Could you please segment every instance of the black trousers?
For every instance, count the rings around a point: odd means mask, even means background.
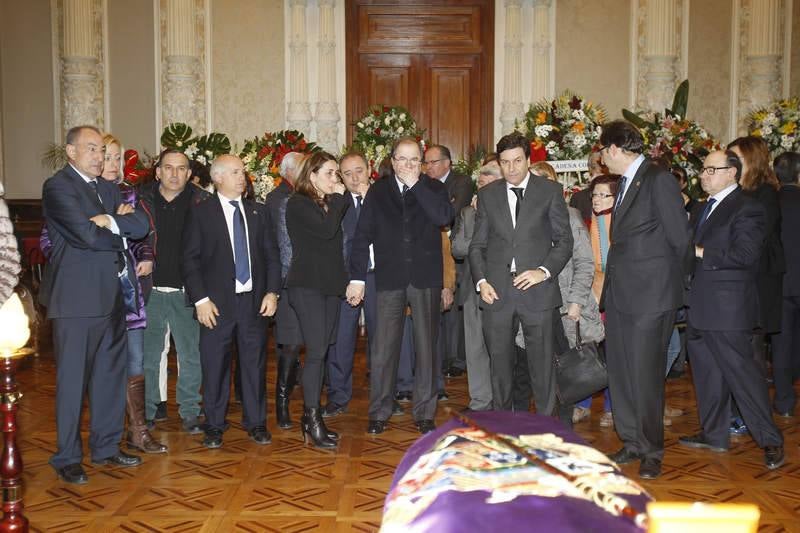
[[[784,439],[772,420],[767,383],[761,376],[757,363],[752,356],[752,331],[719,331],[699,330],[692,327],[690,313],[688,335],[688,347],[691,358],[691,366],[696,392],[700,422],[707,440],[715,446],[728,447],[731,401],[731,395],[738,406],[745,423],[757,444],[762,447],[782,445]],[[615,420],[617,406],[614,402]]]
[[[416,356],[415,363],[412,413],[415,420],[433,419],[436,413],[437,399],[436,374],[434,370],[435,351],[439,331],[441,288],[418,289],[410,285],[406,289],[382,291],[377,291],[377,325],[370,363],[370,395],[369,420],[387,420],[392,412],[395,386],[405,319],[405,306],[410,305],[413,318],[414,342]]]
[[[775,387],[774,405],[778,410],[792,412],[796,402],[796,395],[794,389],[794,381],[800,377],[800,296],[784,296],[782,310],[782,328],[780,333],[772,336],[773,354],[773,376]]]
[[[649,458],[661,459],[663,455],[664,441],[663,425],[666,355],[667,346],[674,327],[676,310],[654,313],[633,314],[620,312],[610,305],[606,305],[606,351],[609,387],[613,407],[615,428],[626,449]]]
[[[217,325],[212,330],[200,325],[200,351],[203,376],[203,401],[208,429],[223,430],[230,397],[231,345],[235,340],[237,347],[238,363],[241,367],[242,401],[243,412],[242,423],[246,431],[266,424],[266,348],[267,332],[265,319],[258,314],[261,300],[251,292],[236,294],[236,304],[231,317],[221,313],[217,320]]]
[[[120,296],[113,312],[107,316],[84,318],[53,318],[53,331],[56,362],[56,404],[57,450],[50,460],[50,464],[57,469],[82,461],[83,456],[80,432],[81,416],[84,394],[89,392],[90,430],[89,443],[92,459],[101,460],[118,453],[124,425],[126,385],[127,341],[124,307]]]
[[[302,377],[302,384],[305,407],[320,407],[320,400],[325,358],[329,346],[334,343],[336,338],[335,334],[342,300],[337,296],[325,295],[318,290],[291,286],[288,290],[290,303],[297,315],[306,348],[306,354]]]

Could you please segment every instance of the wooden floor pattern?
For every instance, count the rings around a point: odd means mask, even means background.
[[[368,390],[362,351],[357,358],[354,399],[349,412],[330,421],[330,426],[342,434],[341,444],[334,453],[304,446],[297,425],[302,404],[301,391],[295,390],[292,405],[295,428],[285,431],[274,426],[272,393],[274,381],[274,350],[269,349],[269,428],[274,438],[271,445],[259,446],[249,440],[239,424],[241,408],[234,404],[228,417],[232,427],[225,435],[222,449],[210,451],[201,446],[201,437],[182,434],[174,400],[174,365],[170,381],[169,421],[159,424],[155,435],[170,447],[169,455],[147,456],[143,465],[134,469],[92,466],[87,459],[84,465],[91,481],[79,487],[60,482],[47,462],[55,447],[54,401],[55,385],[53,360],[46,355],[26,361],[18,377],[24,397],[20,407],[20,442],[24,463],[24,503],[33,531],[50,533],[79,531],[166,532],[367,532],[379,529],[383,502],[395,468],[405,451],[419,437],[409,414],[392,418],[388,432],[374,438],[365,434]],[[787,465],[774,472],[765,471],[762,454],[749,437],[736,438],[728,454],[691,450],[678,446],[677,437],[698,431],[693,387],[688,377],[667,382],[668,404],[688,410],[667,429],[663,477],[643,484],[658,500],[756,503],[762,511],[761,531],[800,531],[800,417],[778,420],[786,439]],[[576,425],[576,431],[595,447],[608,453],[620,446],[613,429],[599,427],[602,398],[594,400],[592,420]],[[443,404],[459,409],[468,403],[466,377],[447,380],[450,400]],[[636,466],[624,467],[629,476],[636,476]],[[436,422],[446,418],[441,408]]]

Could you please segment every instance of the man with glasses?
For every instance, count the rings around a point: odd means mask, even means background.
[[[606,313],[606,344],[608,376],[616,430],[625,447],[608,457],[620,465],[641,460],[639,475],[647,480],[660,476],[664,442],[663,424],[664,406],[664,372],[668,342],[672,332],[678,307],[683,306],[684,278],[691,258],[688,223],[678,183],[670,173],[642,155],[644,145],[642,135],[634,125],[622,119],[604,125],[600,140],[602,159],[610,172],[621,176],[611,224],[611,239],[600,306]]]
[[[695,260],[694,273],[688,297],[688,348],[692,356],[692,370],[702,431],[696,435],[680,437],[679,444],[723,453],[729,449],[729,421],[732,396],[740,410],[745,423],[757,444],[764,449],[765,464],[768,469],[776,469],[784,463],[783,436],[772,420],[768,388],[765,380],[752,378],[761,372],[752,356],[752,330],[757,321],[757,296],[756,277],[765,231],[765,212],[760,203],[745,195],[738,186],[742,163],[733,151],[714,151],[706,157],[701,177],[702,188],[709,196],[707,201],[698,205],[692,214]]]
[[[364,199],[351,249],[349,267],[351,282],[347,289],[347,301],[355,307],[363,300],[370,257],[369,248],[373,244],[377,298],[376,336],[371,356],[369,421],[367,433],[382,434],[393,409],[393,394],[400,352],[406,306],[410,305],[413,316],[414,339],[416,356],[413,398],[413,415],[419,431],[424,434],[435,429],[433,421],[437,403],[435,375],[433,368],[435,346],[438,334],[440,298],[443,285],[443,265],[441,227],[450,225],[455,214],[444,185],[421,172],[422,155],[418,143],[412,138],[402,138],[395,142],[391,152],[392,175],[378,181],[370,187]]]

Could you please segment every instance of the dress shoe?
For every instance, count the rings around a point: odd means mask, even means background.
[[[409,391],[398,391],[395,396],[395,400],[398,402],[411,402],[412,398],[412,393]]]
[[[706,436],[702,433],[697,433],[699,434],[688,436],[683,436],[678,439],[679,444],[687,447],[694,448],[706,449],[720,453],[728,452],[728,447],[716,446],[708,442]]]
[[[189,434],[198,434],[203,433],[203,429],[201,423],[197,417],[183,419],[182,424],[183,430]]]
[[[773,410],[776,416],[783,418],[792,418],[793,416],[793,409],[785,410],[780,409],[776,407]]]
[[[334,417],[347,412],[347,407],[334,403],[329,402],[322,410],[322,417],[325,418]]]
[[[435,431],[436,427],[433,420],[426,419],[416,421],[417,428],[421,434],[426,434]]]
[[[271,435],[267,429],[263,426],[257,426],[248,431],[249,438],[258,444],[262,445],[266,445],[271,443]]]
[[[627,449],[623,447],[623,448],[616,452],[608,456],[611,461],[620,465],[631,463],[642,458],[640,455]]]
[[[405,414],[405,412],[402,406],[396,401],[393,402],[392,416],[397,416]]]
[[[223,443],[223,432],[218,429],[209,429],[205,431],[205,436],[203,440],[203,445],[207,448],[212,449],[216,449],[221,447]]]
[[[768,446],[764,447],[765,463],[768,469],[773,470],[778,468],[784,464],[785,460],[783,446]]]
[[[661,468],[662,464],[661,460],[653,458],[643,458],[640,465],[639,472],[640,479],[657,479],[661,474]]]
[[[444,375],[449,378],[453,378],[462,376],[465,372],[465,370],[461,368],[455,366],[451,366],[445,370]]]
[[[383,433],[386,429],[387,422],[383,420],[369,420],[367,431],[368,434],[379,434]]]
[[[84,484],[88,483],[88,478],[80,463],[74,463],[56,470],[59,479],[67,483],[76,484]]]
[[[749,431],[746,425],[741,418],[734,418],[731,422],[729,429],[729,435],[739,436],[746,435]]]
[[[156,412],[154,418],[155,421],[165,421],[168,419],[167,412],[167,402],[161,402],[156,405]]]
[[[449,400],[449,396],[445,390],[440,390],[437,395],[438,402],[439,401],[447,401]]]
[[[310,407],[304,406],[304,413],[301,420],[301,431],[304,443],[310,442],[315,448],[329,449],[336,448],[338,444],[338,434],[329,431],[326,426],[321,415],[321,409],[318,407]],[[332,439],[329,433],[333,433],[336,437]]]
[[[672,418],[682,416],[685,412],[681,409],[668,406],[665,406],[664,411],[664,416]]]
[[[125,453],[120,450],[117,454],[104,458],[96,460],[92,458],[92,463],[96,465],[113,465],[123,467],[134,467],[140,465],[142,461],[141,457]]]

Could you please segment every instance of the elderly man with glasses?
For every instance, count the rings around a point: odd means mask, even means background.
[[[407,305],[411,306],[416,357],[413,399],[413,415],[419,431],[424,434],[435,429],[433,421],[437,404],[435,374],[433,370],[434,352],[438,333],[440,300],[443,282],[441,227],[452,224],[454,212],[444,185],[421,172],[422,154],[418,143],[412,138],[402,138],[395,143],[391,153],[392,175],[371,185],[364,199],[351,250],[349,270],[352,279],[347,291],[347,300],[354,306],[362,302],[369,261],[369,246],[374,245],[374,271],[377,299],[377,324],[374,351],[371,355],[369,421],[367,433],[382,434],[393,409],[393,395]]]

